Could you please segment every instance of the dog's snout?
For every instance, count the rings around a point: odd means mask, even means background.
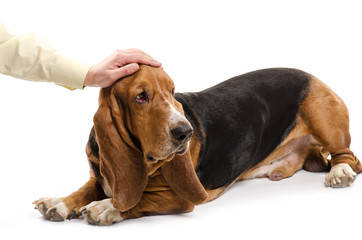
[[[191,126],[183,125],[171,130],[172,135],[174,138],[176,140],[181,143],[185,143],[185,142],[189,141],[193,133],[193,130]]]

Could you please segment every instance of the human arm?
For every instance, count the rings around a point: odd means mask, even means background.
[[[42,82],[51,82],[74,89],[79,89],[83,88],[85,76],[92,65],[83,63],[63,55],[57,50],[52,48],[50,44],[33,33],[29,33],[20,35],[16,35],[9,30],[0,22],[0,73],[27,80]]]

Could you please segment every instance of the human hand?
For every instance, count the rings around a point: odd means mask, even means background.
[[[101,87],[103,88],[111,86],[119,79],[126,76],[130,75],[136,72],[139,68],[139,64],[144,64],[156,67],[161,67],[161,63],[153,59],[152,57],[138,49],[130,49],[126,50],[117,50],[111,54],[106,58],[102,61],[97,64],[92,66],[89,70],[85,78],[84,86]]]

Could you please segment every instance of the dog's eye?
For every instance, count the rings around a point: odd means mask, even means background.
[[[143,104],[148,102],[149,100],[147,93],[144,91],[136,96],[136,102],[140,104]]]

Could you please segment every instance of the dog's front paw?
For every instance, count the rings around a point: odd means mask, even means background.
[[[325,181],[325,185],[326,187],[330,187],[339,188],[346,187],[353,183],[357,175],[348,164],[343,163],[333,166],[332,168],[328,174],[326,174]]]
[[[125,218],[122,218],[120,211],[113,207],[112,203],[111,203],[110,199],[106,199],[99,201],[95,201],[81,208],[80,211],[85,217],[87,220],[89,224],[98,225],[110,225],[113,223],[119,222],[123,220]]]
[[[40,199],[33,202],[34,205],[35,203],[35,209],[38,209],[45,219],[47,219],[51,221],[63,221],[67,218],[69,214],[69,210],[64,203],[61,198],[53,198],[48,197],[44,198],[40,198]]]

